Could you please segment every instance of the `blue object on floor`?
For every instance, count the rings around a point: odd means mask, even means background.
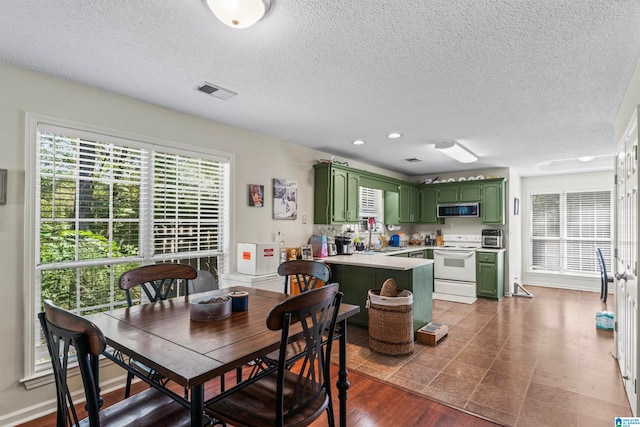
[[[614,313],[609,311],[598,311],[596,314],[596,327],[600,329],[611,330],[614,328]]]

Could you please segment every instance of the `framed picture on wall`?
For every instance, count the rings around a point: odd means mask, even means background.
[[[293,220],[297,219],[297,184],[295,181],[275,178],[273,181],[273,219]]]
[[[248,188],[249,202],[249,206],[256,207],[264,207],[264,186],[257,184],[249,184]]]

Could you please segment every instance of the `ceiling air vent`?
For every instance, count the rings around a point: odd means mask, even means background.
[[[409,158],[404,160],[408,161],[406,162],[412,162],[410,163],[417,162],[421,162],[421,159],[415,158]]]
[[[225,100],[237,95],[237,93],[231,91],[214,85],[205,81],[202,85],[197,88],[200,91],[220,99]]]

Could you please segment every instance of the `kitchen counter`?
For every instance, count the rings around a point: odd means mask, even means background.
[[[357,253],[352,255],[341,255],[324,258],[318,260],[330,264],[335,264],[367,267],[380,268],[394,270],[409,270],[433,263],[434,260],[417,258],[398,257],[390,256],[411,251],[395,251],[393,252],[385,252],[370,254]]]
[[[368,327],[368,310],[365,308],[369,289],[380,289],[385,280],[393,278],[400,289],[407,289],[413,293],[413,329],[416,330],[432,320],[433,263],[432,259],[400,257],[394,255],[415,251],[428,249],[424,246],[411,246],[400,250],[368,254],[358,253],[351,255],[334,256],[322,259],[332,270],[332,281],[339,283],[344,303],[360,305],[361,309],[360,313],[350,318],[348,322]]]

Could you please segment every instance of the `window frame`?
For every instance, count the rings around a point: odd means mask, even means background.
[[[527,262],[527,273],[536,274],[562,275],[578,277],[596,277],[600,275],[599,271],[592,272],[569,270],[567,263],[567,244],[569,240],[575,240],[577,239],[568,237],[567,222],[567,194],[580,193],[587,193],[608,192],[610,196],[609,217],[611,223],[614,218],[614,191],[610,188],[581,188],[558,190],[551,190],[547,191],[535,190],[529,191],[528,196],[529,210],[528,215],[529,219],[528,242],[528,250],[529,254]],[[559,237],[555,238],[542,238],[536,239],[533,234],[534,219],[533,197],[539,195],[552,195],[555,194],[559,195]],[[534,268],[533,262],[534,254],[534,250],[533,245],[536,240],[553,241],[558,241],[561,260],[559,270],[553,270],[538,268]],[[603,253],[608,271],[613,261],[613,244],[614,228],[611,224],[608,239],[592,239],[595,240],[606,240],[610,245],[610,257]],[[596,271],[598,266],[595,251],[593,255]]]
[[[37,314],[40,310],[41,289],[36,289],[34,285],[42,271],[36,266],[39,255],[39,249],[36,244],[36,220],[38,204],[36,197],[40,190],[36,189],[38,167],[38,126],[48,126],[62,128],[70,128],[89,135],[104,135],[106,139],[117,139],[139,148],[151,148],[149,152],[150,165],[147,184],[150,195],[149,200],[153,200],[153,170],[155,149],[164,153],[184,155],[228,163],[224,192],[224,217],[222,225],[223,231],[220,244],[223,253],[220,257],[219,271],[224,272],[228,271],[233,228],[233,198],[235,154],[227,152],[133,133],[30,112],[25,112],[25,141],[24,260],[23,267],[24,280],[23,284],[25,341],[24,348],[24,377],[21,381],[27,389],[54,382],[50,370],[37,370],[36,358],[39,346],[36,345],[36,336]],[[179,253],[172,255],[153,254],[153,247],[144,247],[151,243],[149,238],[141,238],[141,256],[134,259],[144,265],[167,259],[181,259],[198,257],[204,253]],[[113,264],[132,261],[131,257],[111,259],[107,264]],[[153,203],[147,210],[148,217],[147,227],[152,227]],[[142,227],[143,222],[141,217],[141,235],[146,232]],[[85,261],[75,261],[80,264]]]

